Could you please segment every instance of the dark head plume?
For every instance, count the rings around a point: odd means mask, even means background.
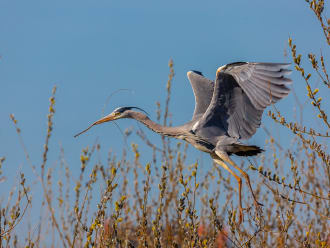
[[[193,72],[199,75],[203,76],[202,72],[196,70],[192,70]]]
[[[138,107],[132,106],[128,106],[130,107],[120,107],[114,110],[114,112],[122,113],[126,111],[126,110],[130,110],[135,109],[139,110],[143,112],[147,115],[149,115],[146,111]]]

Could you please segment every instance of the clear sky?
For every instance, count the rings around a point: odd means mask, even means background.
[[[295,40],[299,51],[305,54],[310,51],[318,53],[320,48],[329,55],[322,32],[317,20],[304,1],[298,0],[278,0],[274,1],[256,0],[223,1],[219,0],[200,1],[190,0],[149,1],[75,0],[40,1],[0,0],[0,156],[6,156],[6,161],[2,168],[7,181],[0,184],[0,200],[4,197],[6,191],[16,183],[20,169],[24,171],[28,178],[33,175],[28,167],[21,147],[9,116],[13,112],[22,130],[22,136],[33,161],[37,166],[41,163],[49,102],[52,87],[57,84],[55,124],[50,146],[50,165],[58,159],[61,143],[69,164],[79,170],[79,158],[82,147],[91,146],[97,136],[105,150],[111,148],[118,153],[122,150],[123,140],[121,134],[114,125],[108,124],[94,128],[77,139],[72,136],[100,117],[107,97],[113,92],[122,88],[131,89],[135,93],[121,92],[114,95],[106,109],[106,113],[119,106],[139,106],[149,112],[152,119],[156,118],[156,101],[164,102],[166,94],[165,88],[168,75],[168,62],[171,57],[174,61],[175,77],[173,82],[171,110],[174,125],[190,120],[194,107],[194,97],[186,76],[188,70],[201,70],[208,78],[214,78],[216,69],[223,64],[239,61],[274,62],[291,62],[290,56],[285,57],[285,50],[289,54],[287,42],[289,35]],[[278,108],[287,116],[293,118],[295,101],[292,94],[278,104]],[[297,73],[292,73],[296,95],[305,94],[304,83]],[[265,135],[261,129],[250,142],[263,146]],[[117,122],[124,129],[131,126],[136,127],[136,123],[131,120],[122,120]],[[269,126],[272,121],[264,114],[264,123]],[[146,131],[158,143],[160,138]],[[138,138],[134,136],[128,142],[139,142]],[[287,139],[279,136],[279,141]]]

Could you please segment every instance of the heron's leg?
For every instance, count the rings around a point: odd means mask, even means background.
[[[234,176],[238,183],[239,202],[239,223],[240,225],[243,220],[243,211],[241,199],[241,193],[242,183],[242,179],[238,176],[230,169],[226,163],[225,163],[220,159],[215,156],[212,156],[213,160],[218,164],[220,165],[225,169],[231,174]]]
[[[224,161],[228,163],[238,170],[244,177],[246,179],[247,183],[252,195],[254,202],[255,206],[258,208],[259,205],[262,206],[264,205],[260,203],[257,200],[252,188],[248,174],[244,171],[237,165],[236,164],[233,160],[231,160],[227,153],[219,151],[216,151],[216,153],[219,157],[220,158]]]

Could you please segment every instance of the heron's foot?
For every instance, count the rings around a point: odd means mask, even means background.
[[[261,215],[263,212],[262,206],[264,205],[258,202],[256,202],[254,203],[257,214]],[[251,206],[244,208],[241,209],[246,212],[250,212],[253,208],[252,204]]]
[[[240,225],[244,220],[243,208],[241,207],[239,207],[239,220],[237,224]]]
[[[262,206],[264,205],[258,202],[255,202],[255,207],[256,211],[255,209],[257,215],[260,216],[264,215],[263,214],[263,209]]]

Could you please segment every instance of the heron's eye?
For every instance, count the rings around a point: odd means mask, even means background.
[[[121,115],[121,113],[119,112],[115,112],[114,115],[117,116]]]

